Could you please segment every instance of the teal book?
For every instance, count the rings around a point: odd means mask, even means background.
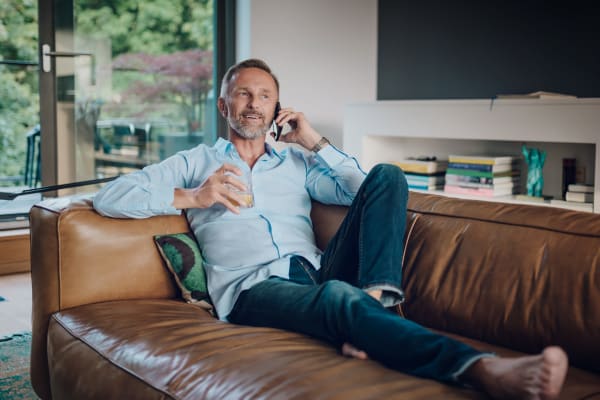
[[[493,178],[497,177],[514,176],[518,174],[518,171],[512,170],[501,172],[482,171],[465,169],[461,169],[447,168],[447,174],[467,176],[486,177]]]

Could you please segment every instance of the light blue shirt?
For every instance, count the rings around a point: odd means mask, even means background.
[[[226,320],[240,292],[272,276],[288,278],[290,256],[297,255],[305,257],[316,269],[320,268],[321,251],[316,246],[310,215],[312,198],[326,204],[350,205],[365,177],[356,160],[331,145],[325,147],[316,154],[308,154],[292,147],[277,151],[266,143],[266,151],[255,164],[251,172],[254,208],[241,208],[239,215],[231,212],[219,203],[207,209],[188,209],[186,214],[204,256],[208,287],[211,298],[220,319]],[[200,186],[224,163],[234,164],[245,172],[250,168],[240,157],[234,145],[226,140],[220,138],[214,146],[200,145],[192,149],[178,153],[158,164],[147,166],[143,170],[121,177],[105,186],[94,198],[94,207],[102,215],[113,217],[145,218],[150,216],[181,213],[173,207],[174,188],[192,188]]]

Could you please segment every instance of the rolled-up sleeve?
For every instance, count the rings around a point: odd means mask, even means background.
[[[366,175],[355,158],[349,156],[332,145],[328,145],[315,154],[307,157],[307,189],[312,198],[326,204],[331,204],[350,205],[355,197]]]
[[[121,177],[103,187],[94,197],[93,202],[94,208],[102,215],[117,218],[145,218],[157,215],[174,214],[179,214],[180,210],[173,207],[174,191],[176,187],[187,187],[188,163],[186,153],[179,153],[158,164],[150,165],[141,170]]]

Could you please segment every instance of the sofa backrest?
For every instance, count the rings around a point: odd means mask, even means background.
[[[591,370],[600,371],[600,243],[600,215],[545,207],[461,200],[428,194],[412,193],[410,197],[403,279],[407,299],[402,309],[406,317],[426,326],[526,352],[537,352],[547,345],[561,345],[567,350],[572,364]]]

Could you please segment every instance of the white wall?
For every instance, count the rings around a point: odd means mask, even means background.
[[[345,104],[376,100],[377,76],[377,0],[237,0],[237,60],[253,57],[261,58],[269,64],[280,80],[282,107],[292,107],[305,113],[312,125],[323,135],[339,146],[343,146],[343,116]]]

